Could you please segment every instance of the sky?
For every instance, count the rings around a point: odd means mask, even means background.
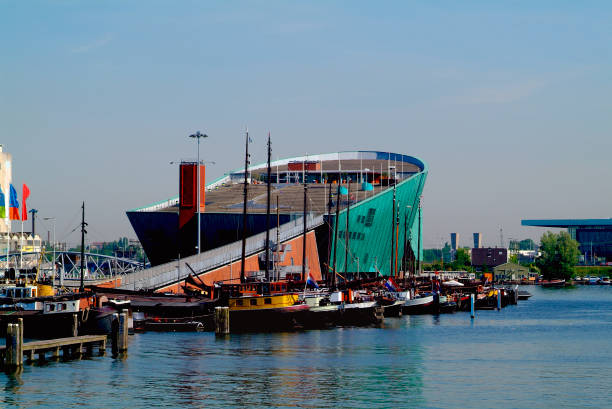
[[[501,225],[505,239],[539,238],[543,229],[520,226],[522,218],[610,218],[612,198],[612,3],[607,1],[435,1],[120,1],[0,1],[0,142],[13,157],[13,185],[28,184],[32,193],[27,206],[38,209],[37,230],[45,235],[53,226],[45,217],[55,217],[57,240],[77,243],[81,203],[85,200],[89,241],[113,240],[121,236],[136,238],[124,211],[175,196],[178,191],[178,167],[169,162],[196,157],[196,143],[187,136],[198,129],[210,136],[201,144],[202,159],[217,162],[206,169],[209,181],[241,166],[243,133],[247,126],[253,138],[253,163],[265,162],[265,136],[271,131],[274,158],[357,149],[399,152],[421,158],[431,167],[423,196],[424,247],[439,247],[453,231],[460,233],[460,245],[470,245],[472,232],[482,232],[484,245],[499,245]]]

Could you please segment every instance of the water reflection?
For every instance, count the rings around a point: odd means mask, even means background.
[[[570,292],[552,292],[529,288],[534,295],[531,300],[500,311],[478,311],[475,321],[466,313],[435,316],[409,316],[387,319],[384,328],[342,328],[330,330],[272,334],[242,334],[220,339],[209,333],[138,334],[131,337],[127,359],[113,359],[108,356],[77,361],[55,362],[42,367],[27,365],[22,374],[6,375],[0,407],[79,407],[85,403],[94,407],[177,407],[192,408],[237,406],[246,407],[442,407],[564,407],[575,396],[587,393],[593,407],[612,407],[606,385],[612,374],[609,335],[612,331],[612,289],[580,289]]]

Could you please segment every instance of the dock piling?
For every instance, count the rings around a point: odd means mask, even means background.
[[[23,365],[23,340],[22,323],[22,318],[20,323],[11,323],[7,325],[6,338],[5,368],[10,371],[17,369]]]
[[[119,320],[118,343],[118,351],[123,352],[127,351],[128,347],[128,317],[127,310],[123,310],[123,312],[119,314]]]
[[[500,311],[501,309],[501,301],[502,293],[500,289],[497,289],[497,310]]]
[[[470,294],[470,313],[471,319],[474,319],[475,317],[475,296],[474,294]]]
[[[76,313],[72,314],[73,321],[72,322],[71,332],[71,336],[74,337],[78,336],[78,318]]]
[[[215,314],[214,318],[215,326],[215,334],[219,336],[228,335],[230,332],[230,322],[229,307],[215,307]]]

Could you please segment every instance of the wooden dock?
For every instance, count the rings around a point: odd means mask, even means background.
[[[65,359],[82,356],[83,355],[92,356],[96,347],[100,356],[105,355],[107,335],[87,335],[47,340],[40,340],[22,343],[22,352],[28,362],[32,362],[37,355],[40,361],[46,360],[47,353],[50,353],[52,357],[56,359],[60,357],[60,351],[62,351],[61,356]],[[6,354],[7,350],[6,346],[0,346],[0,361],[3,366],[6,362]]]
[[[11,371],[21,367],[25,357],[28,362],[32,362],[37,354],[39,361],[45,361],[49,352],[55,360],[60,357],[60,350],[63,360],[84,356],[93,356],[93,351],[97,348],[99,355],[105,355],[107,335],[86,335],[44,340],[39,340],[27,342],[23,342],[23,318],[18,318],[17,323],[8,323],[6,333],[6,346],[0,346],[0,363],[5,371]],[[112,335],[113,356],[127,351],[128,343],[128,327],[127,312],[114,314]]]

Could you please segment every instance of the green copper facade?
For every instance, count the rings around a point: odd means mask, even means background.
[[[345,265],[346,233],[347,209],[342,209],[339,214],[338,237],[336,261],[336,271],[341,274],[345,272],[378,272],[383,275],[390,275],[391,269],[393,217],[393,203],[394,189],[390,188],[384,191],[351,206],[349,213],[349,247],[348,266]],[[419,160],[422,171],[395,185],[396,205],[396,237],[399,236],[396,255],[399,272],[404,252],[404,246],[406,233],[410,239],[414,254],[418,254],[419,226],[419,202],[424,186],[428,171],[427,165]],[[334,240],[335,216],[332,216],[332,235],[331,239],[332,263],[335,244]],[[421,253],[418,257],[422,259],[422,245],[420,245]],[[422,226],[421,228],[421,243],[422,241]]]

